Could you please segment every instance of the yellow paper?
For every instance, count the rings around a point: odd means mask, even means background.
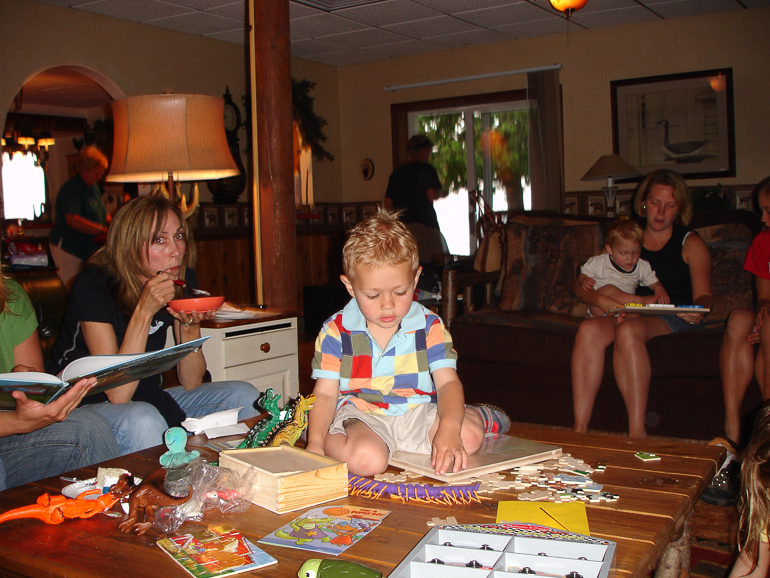
[[[560,503],[516,501],[499,501],[498,506],[496,523],[517,522],[531,523],[590,536],[585,504],[581,501]]]

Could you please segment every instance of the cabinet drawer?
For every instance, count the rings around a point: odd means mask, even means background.
[[[292,328],[278,330],[262,331],[255,328],[243,330],[226,332],[223,339],[224,355],[224,367],[231,367],[247,363],[257,362],[283,356],[297,354],[298,349],[296,329]]]

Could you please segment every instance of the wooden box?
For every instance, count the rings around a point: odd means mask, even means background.
[[[252,465],[258,473],[255,481],[256,491],[251,502],[273,512],[282,514],[348,496],[348,477],[347,464],[325,456],[320,456],[292,446],[280,446],[263,448],[226,450],[219,454],[219,465],[242,473]]]

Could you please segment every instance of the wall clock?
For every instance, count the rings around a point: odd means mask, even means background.
[[[214,202],[220,204],[228,204],[236,201],[243,191],[246,185],[246,172],[242,162],[237,132],[241,126],[242,120],[239,108],[233,101],[228,86],[224,95],[224,123],[226,136],[231,155],[241,175],[221,179],[207,181],[207,185],[213,196]]]
[[[372,160],[366,158],[361,162],[360,169],[360,173],[363,180],[368,181],[373,177],[374,171],[374,166]]]

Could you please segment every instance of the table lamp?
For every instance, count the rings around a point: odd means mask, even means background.
[[[114,142],[110,173],[105,180],[109,182],[162,182],[167,180],[170,198],[174,200],[174,182],[222,179],[240,174],[228,147],[224,126],[224,99],[207,95],[157,94],[122,98],[112,102],[114,129]]]
[[[606,201],[606,215],[609,217],[615,217],[615,199],[617,188],[614,184],[614,179],[627,178],[631,178],[641,176],[641,173],[620,157],[614,154],[601,156],[580,180],[583,181],[607,179],[607,187],[602,187]]]

